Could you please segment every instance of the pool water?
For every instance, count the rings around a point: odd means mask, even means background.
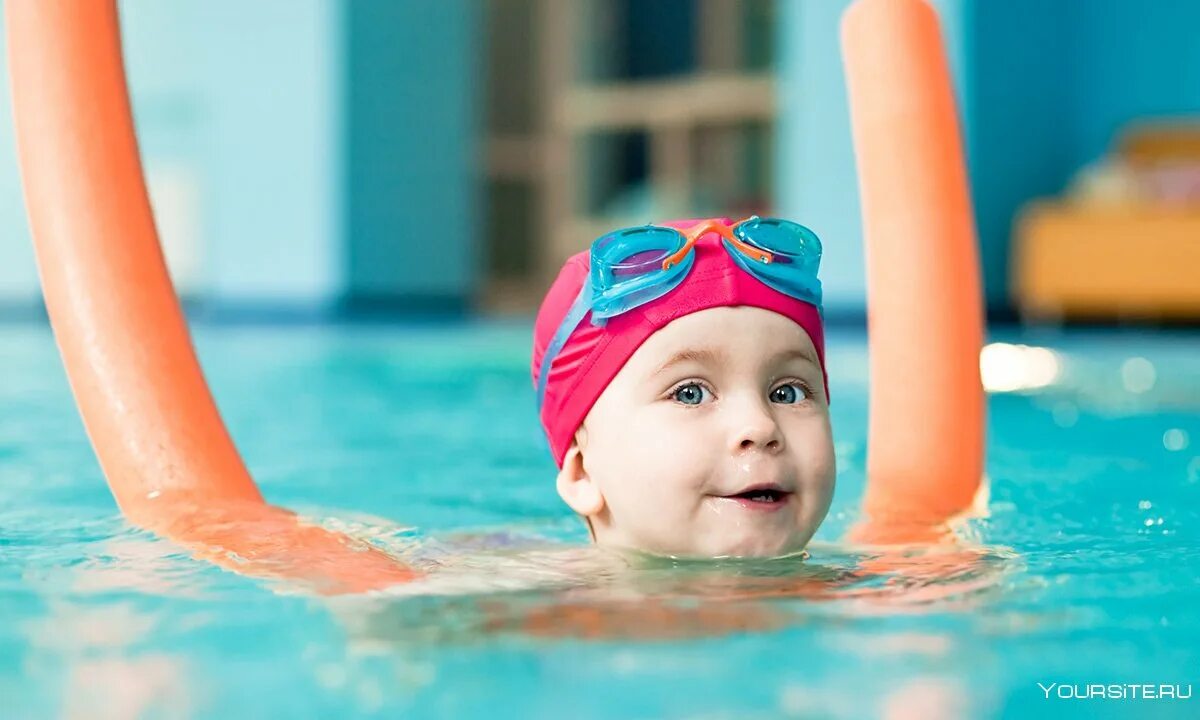
[[[832,330],[828,347],[840,481],[833,509],[805,561],[682,563],[647,559],[619,572],[569,573],[563,567],[599,568],[582,526],[557,498],[528,383],[528,325],[468,323],[426,326],[198,327],[195,341],[232,433],[268,499],[430,565],[457,565],[459,577],[477,581],[435,593],[327,600],[219,570],[121,521],[78,420],[49,330],[39,325],[0,325],[0,691],[4,717],[556,717],[589,718],[960,717],[1200,717],[1200,699],[1136,698],[1129,683],[1184,695],[1200,680],[1200,338],[1188,333],[999,331],[1001,376],[989,400],[989,516],[969,523],[970,550],[931,575],[900,577],[859,572],[876,555],[837,543],[855,519],[863,487],[866,437],[866,347],[861,332]],[[1081,699],[1093,683],[1120,694]],[[510,583],[511,577],[544,578],[544,584]]]

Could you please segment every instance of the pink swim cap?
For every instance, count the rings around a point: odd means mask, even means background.
[[[589,312],[551,363],[540,417],[556,464],[560,467],[573,436],[600,395],[631,356],[649,336],[677,318],[709,308],[729,306],[759,307],[782,315],[800,325],[809,334],[820,360],[828,394],[828,382],[825,370],[823,327],[819,308],[771,288],[738,266],[722,245],[718,234],[710,231],[695,243],[695,264],[681,284],[662,297],[611,318],[601,328],[592,324]],[[536,389],[544,353],[588,277],[590,250],[569,257],[543,301],[535,322],[532,364],[533,385]],[[704,221],[680,220],[661,224],[684,229]],[[720,222],[731,226],[729,218],[720,218]]]

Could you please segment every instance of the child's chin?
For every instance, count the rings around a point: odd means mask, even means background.
[[[777,557],[798,552],[804,548],[806,538],[798,538],[794,536],[750,536],[752,537],[731,538],[724,542],[715,544],[706,554],[716,557],[731,557],[764,558]]]

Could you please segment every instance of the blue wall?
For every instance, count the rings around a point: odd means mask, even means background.
[[[941,0],[936,3],[958,92],[989,306],[1002,309],[1008,302],[1008,259],[1013,217],[1030,199],[1058,194],[1080,167],[1103,156],[1122,127],[1138,117],[1200,115],[1200,1],[1167,0],[1145,3],[1128,0],[1017,0],[991,1]],[[827,256],[823,271],[830,310],[862,312],[865,295],[857,190],[840,59],[838,21],[847,1],[781,3],[781,98],[779,183],[779,209],[811,224],[825,239]]]
[[[974,106],[970,118],[970,153],[975,197],[989,299],[996,305],[1006,300],[1008,249],[1014,215],[1031,199],[1060,193],[1078,169],[1104,156],[1123,127],[1141,117],[1200,116],[1200,4],[1191,0],[1160,0],[1144,4],[1129,0],[1053,0],[1008,0],[1002,3],[977,2],[969,5],[970,77]]]
[[[481,4],[473,0],[439,0],[435,2],[396,2],[392,0],[358,0],[345,4],[347,61],[345,91],[347,156],[345,236],[350,298],[395,308],[432,309],[462,306],[479,282],[482,263],[479,222],[481,142],[475,80],[482,71],[479,49],[482,43]]]
[[[1012,221],[1019,208],[1031,198],[1059,193],[1077,166],[1071,149],[1072,109],[1076,100],[1072,78],[1072,59],[1080,53],[1071,34],[1074,10],[1063,2],[1040,0],[1007,0],[1001,3],[971,3],[964,18],[969,46],[967,81],[971,95],[967,140],[973,194],[987,299],[992,308],[1007,304],[1009,250]]]
[[[478,283],[480,255],[477,105],[483,9],[476,1],[392,2],[385,0],[211,0],[122,0],[126,56],[145,165],[172,271],[184,291],[221,304],[325,308],[346,294],[386,300],[466,298]],[[1002,1],[937,0],[962,111],[988,297],[993,308],[1006,305],[1008,247],[1013,216],[1029,199],[1058,193],[1080,166],[1103,155],[1117,130],[1138,116],[1200,115],[1200,3],[1189,0],[1006,0]],[[827,242],[824,275],[830,312],[862,313],[865,293],[860,222],[837,27],[847,0],[781,2],[779,6],[780,90],[778,209],[811,224]],[[34,307],[38,289],[15,165],[6,72],[0,81],[0,307]]]
[[[327,0],[123,0],[120,5],[126,64],[146,174],[169,264],[180,290],[218,308],[322,311],[354,289],[390,296],[469,293],[475,279],[472,244],[476,231],[473,78],[478,50],[476,4],[470,0],[427,3]],[[34,307],[39,299],[16,167],[6,70],[0,107],[0,306]],[[418,220],[439,217],[436,234]],[[438,247],[429,253],[416,240]]]
[[[172,272],[181,291],[223,303],[326,302],[342,281],[338,237],[339,137],[337,96],[339,23],[336,5],[326,0],[184,1],[126,0],[120,4],[125,59],[145,170]],[[7,75],[4,71],[0,118],[0,304],[35,306],[38,294],[13,148]]]
[[[821,273],[825,294],[825,305],[828,315],[861,315],[865,309],[865,272],[858,190],[840,45],[840,17],[851,0],[828,0],[820,2],[781,2],[778,44],[780,49],[778,94],[780,105],[778,125],[777,204],[780,213],[811,226],[823,240],[824,254]],[[962,108],[970,104],[962,86],[964,58],[962,0],[941,0],[935,3],[940,12],[948,56]]]
[[[199,267],[185,289],[222,303],[320,303],[340,289],[343,274],[339,263],[338,206],[340,134],[338,115],[340,25],[336,4],[322,0],[275,0],[159,3],[152,0],[125,1],[121,6],[124,44],[134,110],[152,194],[160,171],[177,185],[193,183],[198,227],[194,228]],[[163,208],[156,206],[168,251],[171,243]]]
[[[781,4],[778,42],[779,58],[777,145],[777,204],[780,214],[806,224],[822,238],[824,250],[821,273],[827,312],[862,311],[865,286],[860,211],[838,30],[841,13],[850,0],[813,3],[798,2]]]
[[[1074,124],[1071,164],[1078,165],[1096,158],[1107,149],[1114,134],[1131,119],[1141,116],[1161,117],[1187,115],[1195,122],[1200,120],[1200,3],[1193,0],[1157,0],[1141,3],[1128,0],[1090,0],[1086,3],[1066,3],[1075,13],[1078,52],[1073,54],[1072,81],[1075,99],[1072,117]]]

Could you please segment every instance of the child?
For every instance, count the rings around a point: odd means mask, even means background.
[[[677,556],[774,556],[802,551],[831,506],[835,474],[817,271],[822,247],[812,231],[788,220],[751,218],[734,224],[727,219],[667,223],[611,232],[568,260],[544,300],[536,321],[532,369],[541,420],[559,471],[556,488],[564,501],[585,520],[597,545]]]

